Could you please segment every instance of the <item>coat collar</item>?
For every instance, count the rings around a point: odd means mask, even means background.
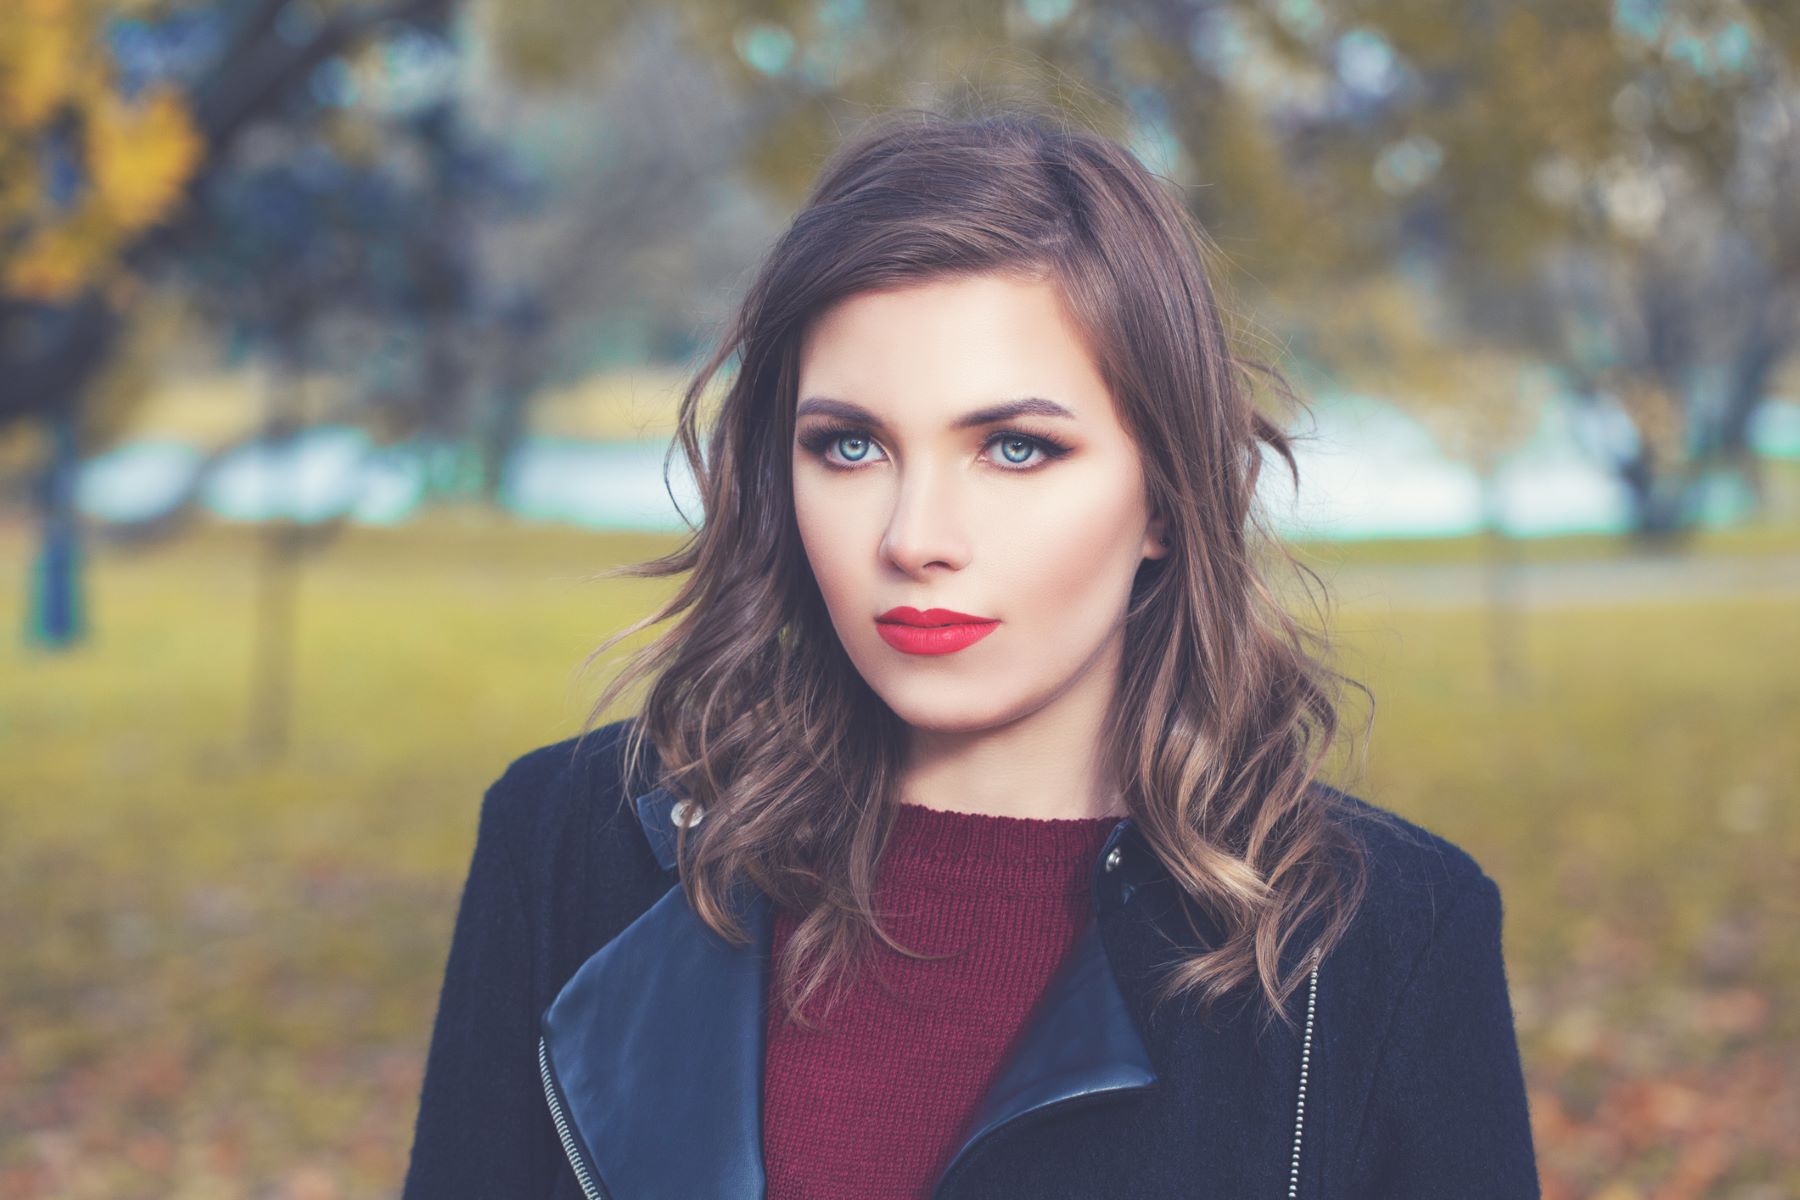
[[[651,907],[580,966],[542,1015],[541,1064],[546,1088],[569,1154],[598,1176],[608,1195],[635,1200],[705,1196],[761,1197],[765,1188],[761,1149],[762,1082],[773,907],[761,892],[746,886],[735,899],[752,941],[734,948],[700,920],[677,882]],[[1088,926],[1038,1002],[975,1113],[945,1176],[989,1133],[1029,1112],[1070,1098],[1150,1088],[1159,1078],[1109,958],[1101,927],[1143,886],[1166,876],[1129,816],[1115,825],[1095,859]],[[675,872],[675,823],[685,812],[668,789],[658,788],[635,798],[636,812],[658,862],[666,872]]]

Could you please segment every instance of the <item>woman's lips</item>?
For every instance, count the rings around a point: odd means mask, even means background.
[[[932,625],[915,624],[889,619],[892,614],[885,614],[876,621],[878,632],[889,645],[905,653],[925,655],[938,655],[956,652],[987,636],[1000,623],[996,620],[964,621],[959,623]]]
[[[916,626],[939,626],[957,624],[973,624],[990,623],[994,620],[981,615],[934,607],[922,611],[908,606],[896,606],[877,616],[877,622],[892,622]]]

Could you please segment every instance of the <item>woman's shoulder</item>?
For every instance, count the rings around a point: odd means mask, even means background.
[[[1404,970],[1428,945],[1480,931],[1482,938],[1496,933],[1502,912],[1499,886],[1470,851],[1438,831],[1359,796],[1322,784],[1339,828],[1349,835],[1345,843],[1361,849],[1367,868],[1367,885],[1350,927],[1350,939],[1364,959]]]
[[[1390,890],[1401,893],[1461,888],[1486,875],[1484,868],[1471,852],[1440,832],[1353,793],[1317,781],[1314,786],[1324,793],[1337,826],[1364,850],[1372,866],[1378,868]]]
[[[578,846],[602,860],[647,858],[651,852],[641,832],[633,800],[650,787],[655,763],[655,748],[647,742],[639,769],[627,778],[626,741],[633,718],[624,718],[564,739],[535,747],[513,758],[486,791],[483,801],[483,826],[499,829],[512,844],[525,874],[567,861],[569,851]]]
[[[535,747],[514,757],[488,789],[493,802],[511,809],[532,811],[579,799],[589,801],[618,800],[631,784],[624,777],[624,745],[634,719],[626,717],[567,738]],[[646,742],[647,754],[653,759],[655,746]]]
[[[634,800],[654,788],[655,750],[647,744],[637,772],[627,777],[626,737],[633,717],[528,750],[514,758],[488,788],[483,801],[480,836],[496,838],[511,857],[519,901],[526,913],[540,967],[533,984],[540,1005],[547,1001],[583,961],[649,907],[671,885],[640,824]]]

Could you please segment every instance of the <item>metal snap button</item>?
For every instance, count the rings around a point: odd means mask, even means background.
[[[683,799],[676,802],[670,810],[671,821],[674,825],[691,827],[699,824],[704,817],[704,810],[689,800]],[[692,820],[687,819],[692,812]]]
[[[1120,847],[1116,846],[1109,853],[1104,861],[1104,869],[1108,872],[1113,871],[1120,863],[1122,859],[1122,853]]]

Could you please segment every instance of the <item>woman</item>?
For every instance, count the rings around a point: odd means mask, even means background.
[[[1282,376],[1234,357],[1202,262],[1211,248],[1175,197],[1114,141],[1027,115],[961,120],[912,113],[864,133],[833,156],[681,405],[679,438],[705,498],[705,523],[679,551],[623,573],[685,578],[667,605],[599,648],[679,615],[604,691],[585,736],[525,754],[486,793],[429,1052],[406,1197],[710,1198],[719,1197],[1517,1198],[1538,1195],[1528,1113],[1501,953],[1501,897],[1474,859],[1447,841],[1314,778],[1338,730],[1339,676],[1321,663],[1322,643],[1273,602],[1258,551],[1288,562],[1252,502],[1264,445],[1295,469],[1285,435],[1251,403],[1250,372]],[[711,377],[734,356],[738,365],[700,453],[700,398]],[[648,682],[638,716],[592,728],[610,703],[640,679]]]

